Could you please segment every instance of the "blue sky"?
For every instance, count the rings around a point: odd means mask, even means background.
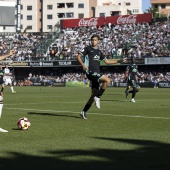
[[[150,0],[142,0],[142,9],[144,12],[146,8],[147,10],[150,6],[151,8]]]

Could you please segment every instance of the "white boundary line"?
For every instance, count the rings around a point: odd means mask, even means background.
[[[22,104],[27,105],[25,104],[30,105],[36,105],[49,104],[62,103],[84,103],[82,102],[44,102],[40,103],[18,103],[8,104],[4,104],[4,106],[15,105],[24,105]]]
[[[137,116],[133,115],[118,115],[110,114],[94,113],[87,113],[90,114],[94,114],[102,116],[106,116],[121,117],[136,118],[152,119],[157,119],[170,120],[170,118],[166,117],[157,117],[143,116],[135,115]],[[39,112],[38,111],[42,112],[46,112],[61,113],[74,113],[78,114],[81,112],[68,111],[64,111],[48,110],[44,110],[34,109],[18,108],[5,108],[4,106],[4,109],[11,110],[18,110],[31,111],[35,111]]]
[[[18,103],[8,104],[4,104],[4,106],[7,105],[24,105],[22,104],[27,105],[25,104],[30,105],[37,105],[48,104],[63,103],[83,103],[86,101],[82,101],[68,102],[64,102],[57,101],[53,102],[47,102],[43,103],[45,102],[39,103],[34,103],[36,102],[32,103]],[[136,100],[140,102],[157,101],[157,99],[153,100],[155,99],[149,100],[151,99],[147,100]],[[125,102],[129,102],[130,104],[130,100],[119,100]],[[113,102],[112,100],[108,101],[110,100],[107,101],[103,100],[104,101],[100,100],[103,102]],[[166,99],[166,100],[170,100],[170,99]]]

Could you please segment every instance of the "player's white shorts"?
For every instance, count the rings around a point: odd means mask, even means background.
[[[8,79],[5,79],[5,83],[3,84],[7,85],[12,83],[12,81],[9,77]]]

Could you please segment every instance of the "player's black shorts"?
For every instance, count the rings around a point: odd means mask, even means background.
[[[88,78],[91,82],[91,88],[93,89],[94,88],[98,90],[99,90],[99,86],[100,84],[99,80],[102,76],[102,74],[95,72],[93,72],[89,71],[91,72],[86,72],[87,79]]]
[[[137,82],[135,81],[137,80],[132,79],[130,80],[128,80],[127,85],[129,86],[130,85],[132,87],[136,87],[137,88],[139,86]]]

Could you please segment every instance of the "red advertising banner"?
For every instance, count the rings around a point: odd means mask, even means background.
[[[61,20],[61,27],[64,28],[68,28],[81,27],[86,26],[84,27],[97,26],[101,26],[109,23],[117,25],[118,24],[128,24],[139,23],[143,22],[150,23],[152,19],[152,14],[150,13],[145,13],[147,14],[143,14],[125,15],[117,16],[103,17],[90,18],[76,19],[69,19]]]
[[[103,17],[97,17],[99,18],[95,17],[97,18],[91,18],[75,19],[70,19],[62,20],[62,28],[70,28],[77,27],[81,27],[86,26],[84,27],[95,26],[102,26],[104,24],[105,20],[105,18]]]
[[[151,22],[152,18],[152,14],[151,13],[147,13],[145,14],[140,14],[128,15],[116,16],[106,17],[105,24],[108,24],[109,23],[117,25],[118,24],[134,24],[144,22],[148,23]]]

